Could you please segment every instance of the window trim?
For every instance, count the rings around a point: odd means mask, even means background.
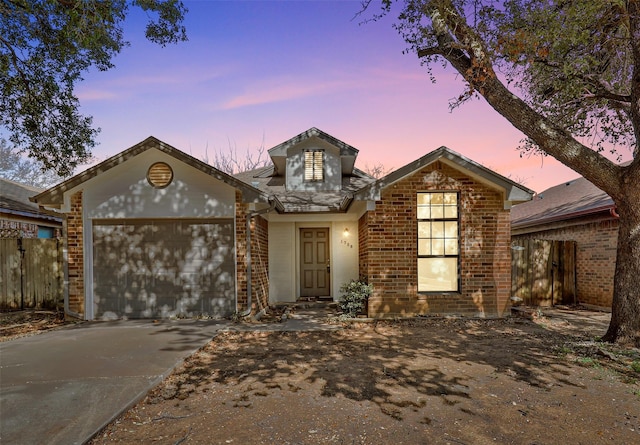
[[[320,149],[307,149],[303,151],[303,181],[307,183],[324,182],[325,178],[324,170],[325,166],[325,161],[324,150]],[[307,164],[307,156],[308,152],[311,156],[311,161],[310,168],[311,170],[310,177],[307,176],[309,166]],[[318,153],[320,155],[318,159],[316,159]],[[321,164],[318,166],[317,164],[318,160]]]
[[[456,190],[426,190],[426,191],[416,191],[416,274],[417,278],[416,283],[416,289],[418,294],[440,295],[445,294],[461,294],[461,223],[460,200],[460,191]],[[455,255],[447,254],[445,250],[442,255],[420,254],[420,239],[427,239],[431,240],[439,238],[421,238],[419,230],[420,222],[432,222],[435,221],[455,221],[457,224],[457,252]],[[419,285],[420,279],[418,263],[420,258],[456,258],[456,263],[457,273],[455,290],[420,290]],[[443,216],[440,218],[419,218],[419,195],[424,194],[434,195],[440,193],[455,193],[456,197],[456,218],[446,218],[443,211]],[[443,240],[452,239],[444,237]]]

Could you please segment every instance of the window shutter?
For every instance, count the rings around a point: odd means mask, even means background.
[[[324,177],[323,172],[323,150],[309,150],[304,152],[304,180],[307,182],[319,181],[323,181]]]

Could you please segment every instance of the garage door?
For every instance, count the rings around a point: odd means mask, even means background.
[[[94,302],[94,319],[194,317],[198,316],[225,317],[235,312],[235,274],[233,220],[197,221],[94,221],[93,230]]]

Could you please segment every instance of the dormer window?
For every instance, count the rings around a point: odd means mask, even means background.
[[[304,153],[304,182],[322,182],[324,179],[324,150],[306,150]]]

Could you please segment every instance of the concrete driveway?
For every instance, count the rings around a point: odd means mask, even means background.
[[[216,332],[229,326],[229,322],[221,321],[180,320],[155,323],[151,320],[137,321],[93,322],[21,339],[0,343],[0,444],[82,444],[120,413],[140,399],[181,361],[215,336]]]

